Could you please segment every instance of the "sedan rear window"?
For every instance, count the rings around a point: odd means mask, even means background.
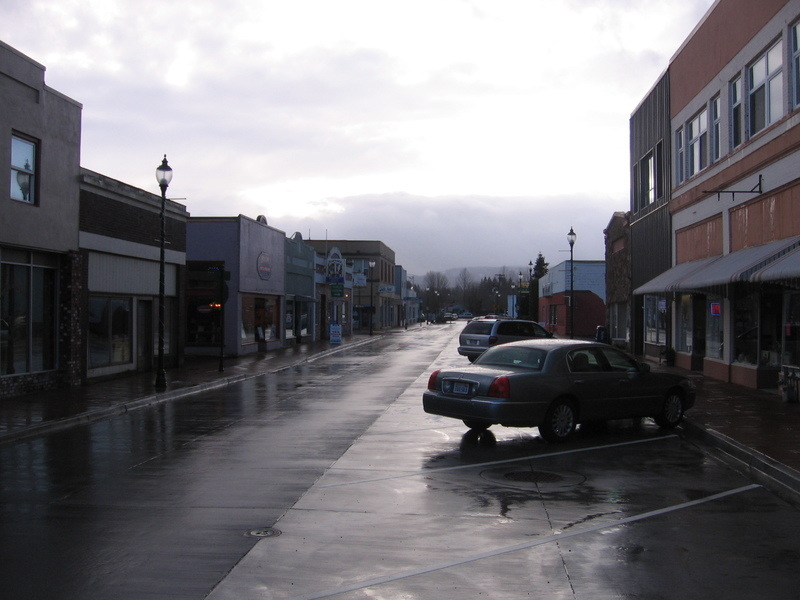
[[[547,352],[540,349],[519,347],[503,346],[498,346],[487,351],[475,361],[475,364],[508,367],[517,367],[540,371],[542,369]]]

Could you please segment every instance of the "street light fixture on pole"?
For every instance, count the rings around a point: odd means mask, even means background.
[[[166,154],[163,160],[156,170],[156,176],[161,192],[160,225],[160,252],[159,275],[159,294],[158,317],[159,322],[158,333],[158,352],[155,385],[156,391],[162,391],[166,389],[166,376],[164,368],[164,341],[165,299],[165,223],[166,191],[172,179],[172,170],[167,161]]]
[[[574,272],[573,249],[577,236],[572,227],[571,228],[567,235],[567,239],[570,247],[570,338],[574,338]]]
[[[374,286],[373,269],[377,263],[373,260],[369,260],[369,270],[370,292],[370,322],[369,335],[372,336],[373,334],[373,325],[375,313],[374,298]]]

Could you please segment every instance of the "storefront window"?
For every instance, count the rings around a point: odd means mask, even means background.
[[[250,343],[279,340],[280,334],[278,327],[278,299],[274,296],[262,296],[242,295],[242,310],[241,339],[242,343]]]
[[[217,262],[194,261],[188,263],[186,314],[187,321],[186,340],[188,346],[219,346],[222,342],[222,322],[221,324],[223,295],[221,287],[224,282],[224,264]]]
[[[676,351],[691,353],[693,346],[693,324],[692,301],[692,296],[684,294],[680,298],[677,307],[678,312],[677,317]]]
[[[91,297],[89,301],[89,367],[94,368],[128,363],[132,362],[132,303],[130,298]]]
[[[782,328],[782,293],[762,293],[760,303],[760,364],[764,366],[779,367],[781,360]]]
[[[664,344],[666,341],[666,299],[661,296],[655,296],[649,295],[644,297],[645,342],[655,344]]]
[[[707,296],[706,335],[706,357],[710,358],[719,359],[723,358],[723,343],[724,325],[723,305],[722,298],[714,295]]]
[[[0,350],[2,354],[2,374],[24,373],[29,371],[27,360],[30,344],[28,333],[30,293],[30,268],[25,266],[3,264],[2,269],[2,281],[0,285],[2,292],[2,346]]]
[[[758,353],[758,329],[757,296],[753,294],[741,293],[734,296],[733,317],[733,338],[734,350],[733,355],[734,361],[747,364],[756,364]]]
[[[51,255],[3,249],[3,258],[20,264],[3,263],[0,269],[0,375],[53,370],[56,366],[56,268],[36,266],[42,264],[55,266],[56,260]]]
[[[56,345],[55,325],[56,305],[56,272],[52,269],[32,268],[32,289],[36,291],[32,294],[31,317],[31,347],[33,351],[31,355],[31,371],[38,371],[54,369],[56,361],[55,351]]]
[[[294,319],[294,302],[286,302],[285,327],[285,334],[287,339],[293,338],[295,336]]]
[[[787,295],[786,302],[786,316],[784,320],[784,328],[785,342],[783,360],[782,364],[787,364],[796,366],[800,365],[800,293],[793,292]]]

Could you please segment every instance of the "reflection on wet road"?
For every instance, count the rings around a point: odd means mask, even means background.
[[[401,336],[382,336],[371,344],[286,370],[87,426],[0,448],[0,553],[2,596],[12,598],[203,598],[257,540],[245,534],[258,527],[271,526],[433,360],[450,334],[426,329]]]
[[[796,570],[800,565],[800,516],[797,511],[675,434],[663,432],[650,422],[621,421],[600,432],[581,432],[567,444],[547,445],[534,431],[495,427],[483,435],[468,431],[456,421],[424,414],[419,407],[428,372],[422,374],[277,523],[283,535],[257,544],[208,598],[213,600],[251,598],[527,598],[631,599],[636,598],[796,598]],[[446,368],[460,360],[453,350],[441,354],[432,368]]]
[[[566,444],[546,445],[533,429],[494,428],[482,434],[467,431],[461,423],[423,413],[420,400],[431,369],[465,362],[455,351],[457,324],[382,337],[370,345],[309,362],[303,366],[86,427],[0,448],[0,555],[4,596],[19,598],[170,598],[234,600],[291,598],[408,599],[450,598],[707,599],[796,598],[797,571],[800,566],[800,513],[674,433],[665,433],[649,422],[620,421],[601,432],[583,431]],[[256,529],[274,534],[261,540],[250,534]]]

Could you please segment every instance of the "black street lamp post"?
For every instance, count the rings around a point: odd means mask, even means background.
[[[375,316],[374,295],[374,286],[373,269],[376,263],[374,260],[369,260],[369,270],[370,292],[370,320],[369,335],[372,336],[373,334],[373,324]]]
[[[166,192],[173,175],[172,170],[167,161],[166,154],[156,171],[156,176],[161,192],[160,225],[160,254],[159,273],[158,336],[158,349],[155,388],[158,392],[166,389],[166,374],[164,368],[164,332],[165,310],[165,222]]]
[[[574,272],[573,249],[577,236],[571,226],[571,228],[567,235],[567,239],[570,247],[570,319],[570,338],[574,338]]]

